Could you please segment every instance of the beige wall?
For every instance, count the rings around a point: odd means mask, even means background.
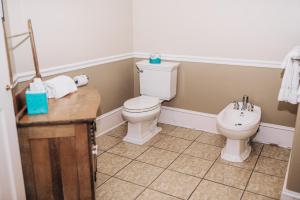
[[[250,101],[257,105],[261,106],[262,110],[262,121],[264,122],[294,127],[296,118],[297,106],[285,103],[279,103],[277,100],[278,93],[281,82],[281,76],[282,70],[277,69],[246,67],[224,65],[182,62],[179,68],[177,96],[172,100],[163,104],[168,106],[196,111],[215,114],[219,112],[229,103],[235,100],[241,100],[242,96],[245,94],[250,97]],[[135,95],[139,95],[139,86],[138,75],[135,71]]]
[[[45,68],[84,61],[109,56],[125,53],[132,52],[132,0],[88,0],[86,1],[80,0],[6,0],[7,5],[10,18],[11,32],[16,33],[24,32],[26,29],[26,19],[31,18],[35,34],[37,47],[41,68]],[[32,60],[29,47],[27,43],[15,51],[16,68],[18,73],[33,70]]]
[[[82,74],[86,74],[90,78],[88,86],[95,87],[99,92],[101,96],[101,103],[98,115],[100,115],[122,106],[125,101],[130,98],[134,97],[134,82],[132,70],[133,68],[133,59],[129,59],[125,60],[96,66],[88,68],[65,73],[62,75],[67,75],[71,77]],[[17,90],[23,89],[25,85],[25,82],[18,84]],[[57,76],[58,75],[47,77],[46,76],[45,80]]]
[[[172,54],[202,56],[247,59],[260,60],[281,61],[286,53],[294,46],[300,44],[300,26],[295,24],[295,20],[300,18],[300,0],[250,0],[228,0],[224,1],[214,0],[133,0],[133,16],[134,50],[137,52],[158,52]]]
[[[300,172],[299,174],[300,166],[300,122],[300,115],[297,115],[296,127],[296,131],[294,136],[293,147],[291,154],[290,164],[289,169],[287,185],[287,189],[288,189],[295,192],[300,193]],[[298,107],[298,113],[300,113],[300,107]]]

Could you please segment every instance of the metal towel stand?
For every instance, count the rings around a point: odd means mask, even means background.
[[[26,110],[25,95],[26,90],[29,84],[29,83],[26,84],[24,88],[18,91],[17,92],[16,86],[17,84],[13,77],[11,58],[11,52],[17,48],[30,38],[30,41],[35,71],[35,77],[37,77],[41,78],[40,68],[39,65],[37,53],[34,36],[31,20],[29,19],[27,22],[28,31],[23,33],[8,36],[7,32],[4,18],[2,18],[2,24],[4,32],[6,50],[7,52],[7,56],[9,71],[10,81],[10,85],[7,85],[6,88],[7,90],[11,90],[13,97],[14,108],[17,122],[21,117],[22,117]],[[27,36],[14,46],[13,47],[9,47],[9,40],[13,39],[14,38],[22,37],[23,36]]]

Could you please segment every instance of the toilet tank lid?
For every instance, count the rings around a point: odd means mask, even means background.
[[[179,67],[179,63],[173,62],[165,62],[163,61],[159,64],[153,64],[149,63],[149,60],[143,60],[136,63],[137,67],[141,70],[147,70],[164,71],[172,71]]]

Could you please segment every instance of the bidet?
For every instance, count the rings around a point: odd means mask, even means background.
[[[224,135],[227,138],[225,147],[222,149],[221,158],[233,162],[241,162],[248,158],[251,152],[251,147],[249,144],[250,137],[254,135],[257,131],[260,123],[261,117],[261,108],[250,103],[250,108],[249,110],[242,108],[237,110],[237,106],[233,103],[231,103],[220,112],[217,117],[217,128],[220,134]]]

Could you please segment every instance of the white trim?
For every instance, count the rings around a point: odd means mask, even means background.
[[[289,168],[290,162],[290,158],[288,164],[287,169],[288,169],[286,173],[283,187],[281,196],[281,200],[300,200],[300,193],[292,191],[287,189],[287,183]]]
[[[212,133],[217,133],[216,124],[216,115],[212,114],[205,113],[192,111],[183,109],[169,107],[163,106],[159,120],[159,122],[173,125],[178,126],[200,130]],[[292,146],[293,137],[295,130],[295,128],[278,125],[267,123],[261,123],[259,130],[257,134],[253,140],[265,144],[276,144],[282,147],[291,148]]]
[[[113,110],[100,116],[96,119],[96,123],[97,127],[96,137],[100,136],[112,130],[125,123],[125,122],[122,117],[122,111],[123,107],[119,107],[119,108]]]
[[[200,56],[179,55],[171,54],[161,54],[162,58],[162,59],[175,61],[186,62],[208,63],[216,64],[233,65],[234,65],[250,67],[269,68],[271,68],[282,69],[281,64],[281,62],[275,61],[260,60],[229,58],[212,57]],[[138,52],[134,52],[133,54],[135,58],[149,58],[150,54],[151,53]]]
[[[235,65],[249,67],[257,67],[281,69],[281,63],[277,61],[253,60],[245,59],[223,58],[214,57],[196,56],[181,55],[169,54],[162,54],[162,59],[183,62],[188,62],[207,63],[229,65]],[[41,69],[41,73],[43,77],[62,73],[91,67],[98,65],[119,61],[131,58],[148,58],[151,53],[137,52],[131,52],[127,53],[105,57],[103,57],[96,59],[88,60],[80,62],[57,66],[51,67],[45,69]],[[25,72],[17,73],[14,78],[14,82],[21,82],[29,80],[34,76],[34,71],[29,71]]]
[[[126,53],[122,54],[99,58],[97,59],[89,60],[81,62],[69,64],[42,69],[41,68],[41,73],[43,77],[49,76],[66,72],[82,69],[92,67],[103,64],[115,62],[128,59],[133,58],[133,54],[131,53]],[[29,80],[35,75],[34,71],[30,71],[28,72],[18,73],[15,78],[14,76],[16,82],[21,82]]]
[[[161,115],[160,113],[159,122],[162,123],[169,124],[182,127],[194,129],[217,134],[216,123],[216,115],[207,113],[199,112],[177,108],[162,106]],[[260,128],[254,140],[255,141],[266,144],[276,144],[282,147],[288,148],[292,148],[292,142],[295,129],[290,127],[267,123],[261,123]],[[122,117],[122,110],[123,106],[116,109],[97,118],[97,128],[98,126],[97,136],[104,134],[117,127],[125,122]]]

